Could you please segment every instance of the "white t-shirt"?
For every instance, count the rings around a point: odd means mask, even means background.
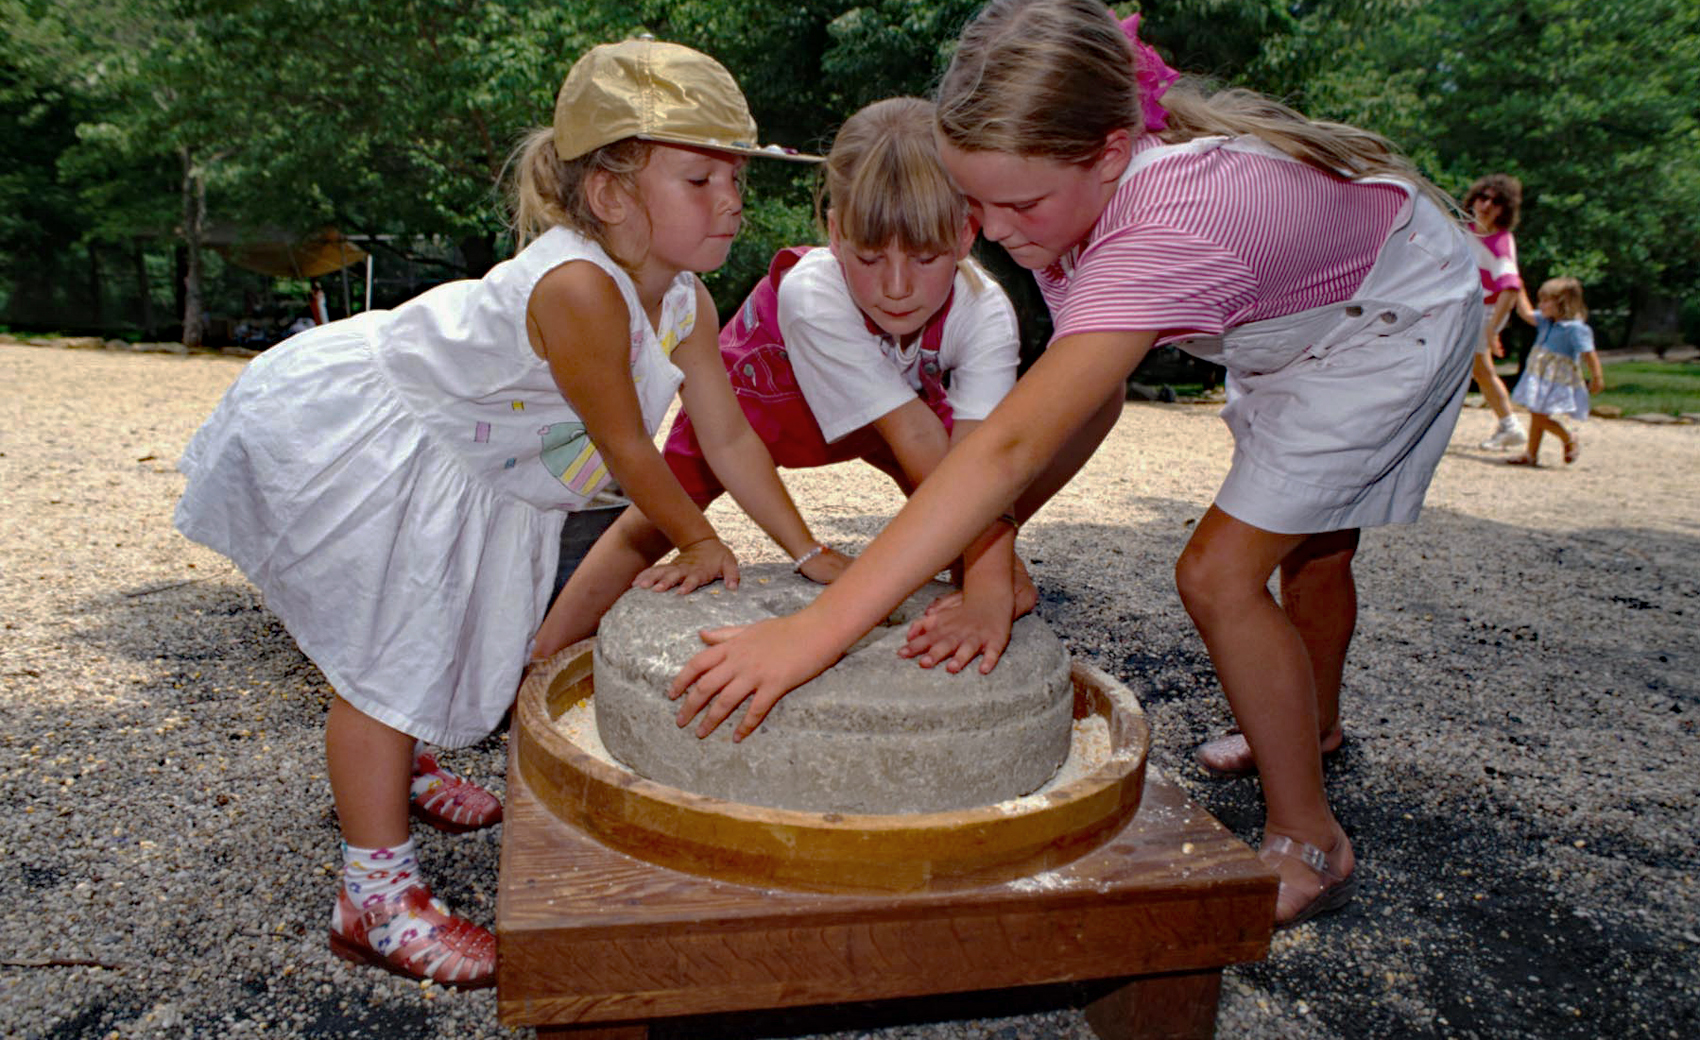
[[[889,336],[873,332],[851,296],[838,261],[825,247],[811,250],[782,278],[778,294],[778,316],[781,336],[804,397],[830,444],[915,399],[922,387],[919,337],[902,351]],[[983,420],[1014,386],[1019,354],[1018,330],[1013,308],[1000,286],[976,264],[978,291],[959,269],[938,352],[941,375],[948,374],[948,399],[955,419]]]

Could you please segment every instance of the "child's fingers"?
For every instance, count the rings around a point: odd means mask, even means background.
[[[734,675],[724,684],[714,696],[706,701],[695,733],[699,739],[708,737],[755,689],[754,683],[745,677]]]
[[[963,601],[963,593],[958,590],[943,595],[933,600],[924,610],[923,617],[928,617],[942,610],[959,606]]]
[[[918,656],[930,649],[935,641],[932,631],[937,621],[933,616],[925,615],[912,623],[906,635],[906,642],[898,651],[899,656],[906,659]]]
[[[725,651],[712,646],[695,655],[688,661],[669,686],[668,695],[669,699],[676,700],[687,692],[702,678],[725,658]]]
[[[747,630],[751,626],[745,625],[734,625],[699,631],[699,636],[706,645],[714,646],[727,642]]]
[[[729,677],[714,678],[721,668],[718,664],[715,669],[700,677],[687,688],[682,702],[676,714],[676,725],[682,728],[688,724],[721,693]]]
[[[780,699],[781,693],[765,692],[757,692],[750,700],[749,705],[734,733],[734,741],[741,741],[760,726],[771,709]]]

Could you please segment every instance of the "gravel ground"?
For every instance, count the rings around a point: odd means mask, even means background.
[[[1700,427],[1590,422],[1577,466],[1514,471],[1474,446],[1490,423],[1468,411],[1437,475],[1421,524],[1366,532],[1359,560],[1362,615],[1346,678],[1348,749],[1329,764],[1330,792],[1357,848],[1365,888],[1348,911],[1279,935],[1267,961],[1228,970],[1218,1028],[1221,1037],[1690,1037],[1700,1033],[1695,727],[1700,689]],[[174,460],[243,362],[214,355],[168,356],[0,345],[0,706],[0,771],[17,797],[0,820],[0,1035],[43,1038],[229,1036],[470,1038],[531,1035],[497,1025],[493,993],[455,994],[342,964],[324,946],[338,848],[319,736],[330,690],[229,562],[175,534],[168,519],[182,485]],[[1080,654],[1129,683],[1153,719],[1153,762],[1245,839],[1261,822],[1256,780],[1209,782],[1189,763],[1188,750],[1229,722],[1213,673],[1172,589],[1171,562],[1226,469],[1230,439],[1210,407],[1131,404],[1105,449],[1024,532],[1021,546],[1044,593],[1042,612]],[[933,1040],[1090,1036],[1065,994],[1044,990],[722,1024],[716,1033]],[[898,503],[883,477],[853,465],[788,478],[819,534],[849,549],[863,544]],[[453,837],[418,831],[426,868],[444,898],[486,922],[492,919],[500,832]],[[501,788],[506,734],[447,757],[449,765]],[[779,555],[720,505],[713,514],[747,560]],[[705,1024],[661,1034],[701,1035]]]

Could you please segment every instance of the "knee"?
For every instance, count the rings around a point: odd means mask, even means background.
[[[1201,544],[1195,539],[1183,551],[1175,565],[1175,583],[1184,607],[1197,625],[1206,625],[1241,594],[1242,577],[1223,552],[1213,550],[1206,544]]]

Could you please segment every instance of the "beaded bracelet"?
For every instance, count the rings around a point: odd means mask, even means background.
[[[801,573],[804,566],[809,562],[815,558],[826,552],[828,548],[825,544],[817,543],[811,550],[795,560],[794,565],[794,572]]]

